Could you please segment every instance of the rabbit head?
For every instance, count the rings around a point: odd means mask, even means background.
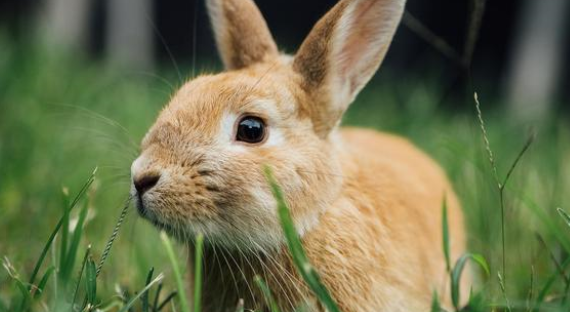
[[[344,150],[336,132],[343,113],[378,68],[386,53],[402,14],[405,0],[342,0],[317,23],[294,57],[280,54],[264,20],[252,0],[207,0],[208,7],[218,48],[227,71],[214,75],[202,75],[188,82],[177,91],[143,139],[141,155],[132,164],[133,193],[141,214],[157,226],[182,239],[190,239],[200,231],[210,242],[234,247],[273,248],[282,244],[282,236],[276,212],[276,204],[264,174],[264,166],[270,167],[278,183],[282,188],[299,232],[302,236],[318,224],[319,217],[342,192],[342,171]]]

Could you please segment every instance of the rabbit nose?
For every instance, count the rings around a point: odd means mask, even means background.
[[[137,177],[133,179],[133,183],[135,188],[137,191],[139,196],[141,196],[146,192],[154,187],[158,182],[160,178],[160,174],[154,173],[148,173],[150,174],[145,174]]]

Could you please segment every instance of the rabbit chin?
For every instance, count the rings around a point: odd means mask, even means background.
[[[166,215],[159,212],[163,210],[150,199],[135,197],[135,203],[138,211],[141,216],[152,224],[158,229],[165,232],[182,243],[192,243],[199,234],[204,235],[205,243],[210,245],[217,246],[230,250],[238,250],[241,252],[271,252],[280,250],[285,245],[285,240],[280,226],[277,221],[277,216],[268,217],[263,223],[258,220],[247,220],[243,219],[239,220],[223,220],[223,218],[211,217],[206,218],[194,217],[185,217],[177,215]]]
[[[279,227],[260,227],[236,228],[213,221],[202,221],[188,220],[175,226],[168,222],[159,218],[147,218],[151,223],[159,229],[164,231],[172,237],[176,238],[179,242],[184,243],[193,242],[198,235],[202,234],[204,237],[205,244],[230,250],[238,250],[243,253],[254,252],[274,252],[279,250],[285,243],[284,238]]]

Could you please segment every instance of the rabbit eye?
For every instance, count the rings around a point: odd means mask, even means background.
[[[248,143],[257,143],[261,142],[265,139],[266,133],[266,128],[265,124],[263,120],[257,117],[251,116],[244,116],[239,122],[237,127],[236,140]]]

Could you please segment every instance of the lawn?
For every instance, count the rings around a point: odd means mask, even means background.
[[[158,112],[181,82],[169,65],[157,74],[121,70],[96,61],[60,54],[31,45],[11,43],[3,39],[0,54],[0,254],[6,269],[0,269],[0,311],[15,309],[23,298],[15,279],[28,280],[48,238],[69,204],[96,168],[94,181],[62,227],[73,229],[85,210],[85,219],[69,281],[74,284],[87,248],[91,245],[91,258],[97,264],[121,213],[130,188],[130,164],[136,157],[140,140]],[[559,115],[533,126],[512,120],[499,99],[488,96],[484,89],[477,90],[499,181],[503,181],[522,148],[534,133],[534,140],[517,165],[503,191],[504,223],[501,212],[501,199],[474,105],[453,113],[441,107],[442,90],[435,79],[419,79],[404,84],[391,77],[389,72],[381,72],[351,107],[343,124],[370,127],[407,136],[442,164],[451,179],[462,202],[469,231],[469,251],[485,256],[490,267],[490,276],[478,270],[474,290],[482,290],[488,310],[495,306],[516,310],[557,311],[565,311],[570,279],[566,270],[570,252],[570,228],[556,209],[561,208],[570,212],[570,122]],[[145,287],[149,269],[164,273],[161,301],[177,287],[171,261],[158,231],[137,216],[135,209],[129,209],[124,223],[97,280],[96,302],[111,303],[111,310],[119,310],[127,293],[131,296]],[[72,234],[64,235],[62,230],[49,251],[36,283],[52,265],[60,267],[63,255],[72,245]],[[62,274],[61,269],[49,280],[45,290],[32,306],[39,312],[56,305]],[[174,250],[180,263],[186,263],[187,254],[182,246],[174,244]],[[180,302],[176,297],[164,308],[180,310]],[[199,69],[214,68],[211,62],[202,62]],[[136,300],[135,310],[145,309],[140,302]],[[183,73],[191,73],[191,68],[182,65]],[[503,224],[505,269],[503,273]],[[497,272],[502,274],[503,290]]]

